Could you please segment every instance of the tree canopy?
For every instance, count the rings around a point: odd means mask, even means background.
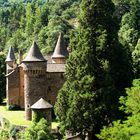
[[[116,23],[116,18],[113,16],[115,9],[114,5],[111,0],[103,1],[99,0],[97,1],[95,0],[91,1],[83,0],[81,4],[81,8],[79,22],[79,29],[75,31],[72,34],[70,38],[70,46],[72,51],[67,62],[66,70],[65,74],[66,78],[66,81],[59,93],[55,107],[56,114],[59,118],[62,130],[70,130],[74,132],[88,133],[90,138],[90,139],[94,139],[96,133],[99,132],[101,127],[106,124],[110,123],[118,117],[121,117],[118,110],[118,100],[119,96],[123,93],[124,88],[130,84],[131,80],[131,67],[125,54],[125,50],[120,47],[121,46],[118,41],[117,31],[118,27]],[[127,74],[125,70],[129,71]],[[118,113],[118,115],[115,114]]]
[[[5,81],[6,83],[5,76],[5,57],[4,53],[0,52],[0,103],[1,103],[3,98],[5,97],[6,91],[6,86]]]
[[[60,122],[60,130],[63,132],[69,130],[75,132],[88,133],[91,139],[95,138],[97,134],[104,125],[112,125],[112,121],[119,119],[123,120],[125,116],[122,111],[119,110],[119,96],[126,96],[125,89],[126,87],[130,87],[133,79],[138,79],[140,75],[140,24],[140,1],[138,0],[68,0],[0,0],[0,63],[1,67],[0,72],[0,94],[2,98],[5,93],[5,55],[10,45],[13,46],[17,56],[17,52],[25,53],[33,40],[36,40],[41,50],[45,55],[53,52],[59,32],[64,33],[65,42],[67,47],[70,47],[71,52],[67,61],[65,75],[66,81],[63,86],[58,95],[55,110]],[[137,137],[136,125],[139,120],[139,114],[134,114],[130,104],[130,99],[132,104],[138,106],[138,102],[134,103],[133,97],[140,96],[134,90],[140,87],[136,83],[140,80],[136,80],[133,88],[127,88],[127,97],[122,97],[120,102],[124,104],[125,113],[129,116],[126,121],[116,121],[111,128],[106,127],[98,137],[102,139],[111,139],[112,137],[118,139],[123,137],[127,139],[131,137],[128,133],[130,129],[133,136]],[[33,125],[33,128],[29,129],[27,138],[31,139],[31,133],[39,133],[37,137],[47,133],[41,131]],[[39,124],[39,128],[44,130],[44,125]],[[122,133],[118,134],[119,129],[123,131]],[[132,122],[134,121],[134,128]],[[107,137],[108,134],[111,137]]]
[[[127,96],[125,97],[122,96],[120,99],[120,103],[122,104],[121,109],[125,111],[128,115],[127,119],[123,121],[119,120],[114,122],[112,127],[104,127],[102,130],[100,135],[98,135],[99,139],[104,140],[130,140],[128,139],[135,140],[139,140],[140,138],[140,107],[139,109],[140,103],[140,79],[137,79],[133,81],[133,87],[129,88],[126,89]]]
[[[80,0],[63,0],[65,1],[57,0],[50,0],[52,1],[44,0],[22,0],[18,1],[14,0],[9,0],[5,1],[1,1],[0,4],[1,7],[0,12],[0,32],[1,36],[0,43],[1,47],[3,50],[7,50],[10,44],[14,47],[16,52],[22,51],[25,52],[25,50],[29,47],[31,42],[35,39],[38,43],[44,54],[52,52],[55,46],[59,32],[64,32],[65,34],[64,38],[65,38],[66,43],[68,44],[69,40],[69,30],[73,28],[74,26],[76,17],[78,13],[79,6]]]

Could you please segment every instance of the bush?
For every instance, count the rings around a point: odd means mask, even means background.
[[[104,140],[140,140],[140,79],[137,79],[133,81],[133,87],[129,88],[126,89],[126,93],[127,95],[125,98],[124,96],[120,98],[120,102],[122,105],[120,109],[126,111],[124,112],[128,114],[128,116],[125,121],[121,120],[115,121],[112,126],[107,126],[102,129],[100,134],[98,135],[97,135],[99,139]]]
[[[19,140],[54,140],[54,138],[52,134],[50,133],[50,129],[48,125],[46,120],[43,118],[37,123],[34,122],[31,126],[26,129],[24,133],[19,133]]]
[[[43,114],[45,113],[38,110],[34,110],[33,117],[33,122],[37,122],[35,123],[39,122],[43,117],[45,120],[45,115],[47,114]]]
[[[13,104],[15,105],[10,105],[8,106],[8,110],[14,110],[12,111],[17,110],[21,110],[21,107],[19,105]]]
[[[16,136],[17,134],[20,130],[18,126],[12,125],[10,128],[9,133],[11,138],[15,138],[16,140]]]
[[[0,140],[9,140],[9,134],[8,130],[4,129],[1,129],[0,132]]]

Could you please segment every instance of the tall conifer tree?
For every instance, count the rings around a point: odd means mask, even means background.
[[[81,6],[81,12],[79,21],[80,23],[79,28],[76,32],[71,35],[71,44],[70,44],[72,51],[67,62],[66,71],[66,81],[62,89],[60,90],[55,108],[57,114],[60,120],[62,130],[70,130],[74,132],[80,132],[89,134],[89,139],[93,140],[95,138],[95,134],[99,132],[100,129],[103,125],[111,123],[111,121],[116,119],[118,117],[116,114],[118,106],[117,102],[122,90],[128,83],[124,83],[124,81],[128,80],[128,77],[123,70],[126,70],[126,65],[121,65],[125,63],[125,61],[123,61],[122,52],[118,46],[117,33],[117,27],[113,18],[114,6],[111,0],[83,0]],[[125,78],[119,78],[123,76],[121,75],[125,75]]]

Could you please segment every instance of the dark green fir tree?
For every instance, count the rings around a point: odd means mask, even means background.
[[[117,31],[118,27],[115,22],[113,15],[114,11],[114,6],[111,0],[105,0],[107,1],[99,0],[83,0],[81,4],[81,11],[79,21],[79,28],[71,34],[71,40],[70,46],[72,51],[67,62],[65,77],[66,75],[66,81],[59,93],[55,107],[56,114],[60,120],[61,130],[70,130],[74,132],[80,132],[83,134],[88,134],[90,140],[97,139],[95,134],[99,133],[99,132],[103,125],[110,124],[111,122],[119,117],[118,104],[118,99],[123,92],[123,88],[127,85],[128,87],[130,79],[129,75],[131,71],[128,67],[125,56],[119,45],[117,38]],[[126,69],[128,72],[126,75]]]
[[[0,53],[0,104],[2,102],[4,97],[5,97],[6,92],[6,88],[5,83],[6,85],[5,72],[5,54],[1,52]]]

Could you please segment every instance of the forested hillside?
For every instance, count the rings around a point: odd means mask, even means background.
[[[98,140],[99,138],[105,140],[115,139],[120,140],[123,138],[127,140],[131,138],[131,134],[134,134],[134,129],[140,129],[140,124],[137,125],[138,118],[140,115],[137,109],[140,105],[139,101],[140,73],[140,0],[0,0],[0,62],[1,66],[0,73],[0,95],[4,96],[5,90],[5,79],[4,75],[5,69],[5,56],[10,45],[13,46],[16,55],[20,52],[25,55],[33,40],[35,40],[43,53],[45,55],[52,52],[55,46],[59,33],[63,32],[66,45],[69,46],[72,51],[69,56],[66,65],[65,77],[66,81],[58,94],[57,101],[55,105],[55,112],[60,122],[60,130],[64,135],[67,130],[70,130],[75,133],[87,134],[88,133],[90,140]],[[132,110],[135,105],[137,111]],[[109,126],[103,129],[102,129],[104,125]],[[122,129],[122,133],[120,133],[120,125]],[[136,135],[140,136],[139,130]],[[122,104],[121,111],[120,110],[120,103]],[[127,133],[125,137],[123,131]],[[117,120],[121,120],[113,123],[112,122]],[[136,121],[135,125],[132,124]],[[101,131],[101,134],[97,136]]]
[[[11,44],[13,46],[16,52],[21,51],[24,53],[27,51],[24,51],[30,47],[31,43],[34,39],[38,42],[39,47],[42,49],[43,53],[47,53],[52,51],[56,43],[56,40],[60,31],[64,33],[65,35],[65,40],[68,46],[70,29],[74,28],[77,22],[76,17],[78,13],[80,0],[62,0],[64,1],[58,0],[49,0],[51,1],[45,0],[8,0],[10,1],[1,0],[0,3],[1,8],[0,9],[0,45],[2,50],[7,50]]]

